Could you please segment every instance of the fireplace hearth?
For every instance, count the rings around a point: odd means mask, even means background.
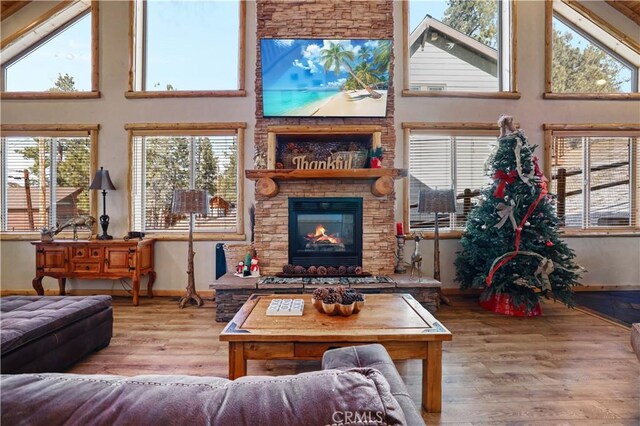
[[[362,198],[337,197],[333,198],[318,198],[306,197],[304,198],[289,198],[289,264],[306,267],[313,266],[337,267],[342,266],[362,266],[362,211]]]

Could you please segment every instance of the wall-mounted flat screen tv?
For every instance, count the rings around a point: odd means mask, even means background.
[[[389,71],[392,45],[390,40],[342,39],[338,40],[316,39],[261,39],[261,56],[263,99],[263,116],[271,117],[385,117],[389,82]]]

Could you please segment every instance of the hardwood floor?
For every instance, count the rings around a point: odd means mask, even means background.
[[[543,305],[544,316],[537,318],[511,318],[488,313],[478,306],[475,298],[452,297],[453,306],[443,306],[436,315],[453,333],[453,341],[443,343],[443,405],[441,414],[422,414],[427,424],[515,424],[640,425],[640,363],[630,348],[629,329],[609,323],[582,312],[551,303]],[[215,302],[207,300],[202,308],[189,307],[181,310],[177,307],[178,298],[156,298],[150,300],[142,297],[139,307],[132,306],[130,298],[114,298],[114,336],[108,347],[88,357],[67,372],[74,373],[133,375],[138,374],[186,374],[227,377],[227,345],[218,341],[217,336],[225,324],[215,322]],[[280,375],[320,369],[320,362],[265,361],[248,361],[248,374]],[[420,403],[421,375],[421,361],[397,362],[398,369],[403,377],[416,404]]]

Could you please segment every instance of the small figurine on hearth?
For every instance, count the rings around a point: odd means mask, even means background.
[[[260,275],[259,260],[257,257],[253,257],[251,261],[250,272],[251,272],[251,276],[255,277],[259,277]]]
[[[236,273],[241,275],[243,271],[244,267],[244,262],[242,261],[240,261],[236,267]]]

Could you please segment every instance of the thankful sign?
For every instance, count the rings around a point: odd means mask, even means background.
[[[306,155],[295,156],[292,159],[293,164],[296,169],[348,169],[352,168],[355,152],[344,152],[337,155],[329,155],[326,160],[308,160]]]

